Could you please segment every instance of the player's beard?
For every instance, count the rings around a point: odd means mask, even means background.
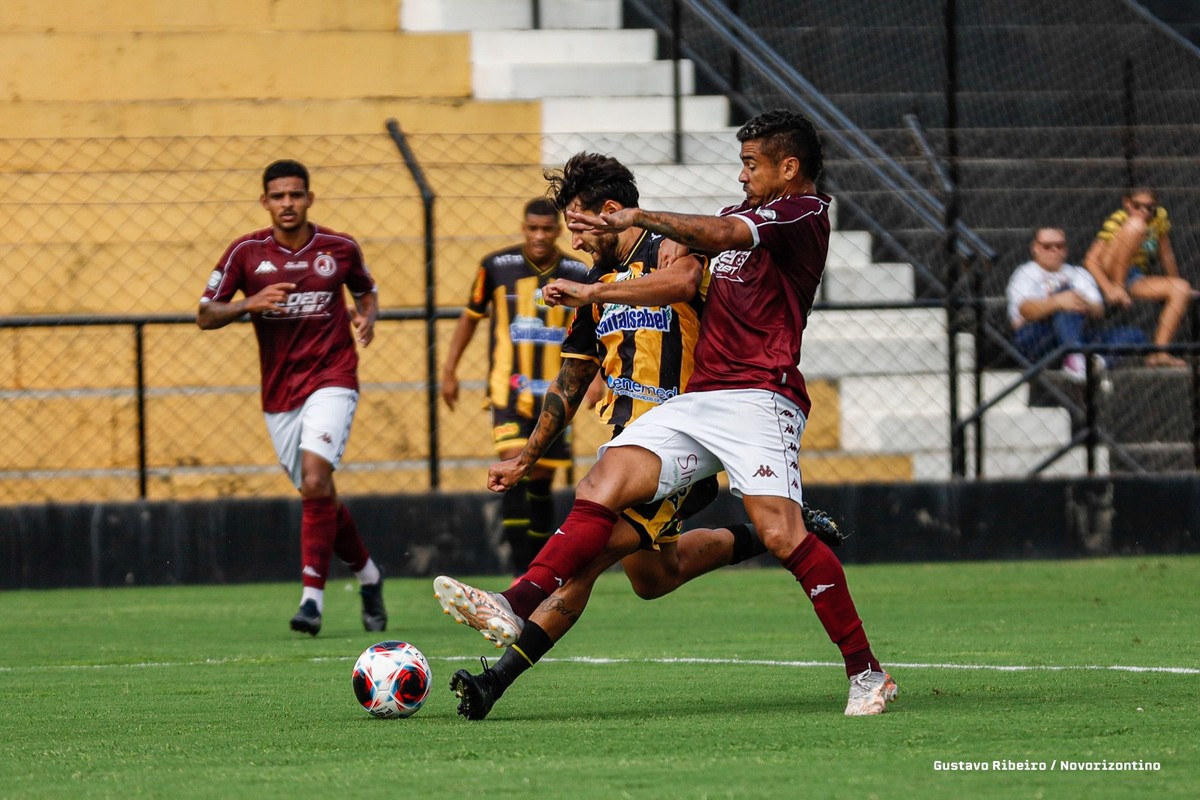
[[[592,254],[594,267],[605,272],[616,271],[621,263],[617,254],[618,234],[608,234],[600,237]]]

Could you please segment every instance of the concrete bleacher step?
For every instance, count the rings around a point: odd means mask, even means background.
[[[675,128],[673,99],[668,97],[619,97],[565,98],[549,97],[542,100],[542,132],[550,134],[560,134],[584,131],[599,133],[619,133],[670,132]],[[727,126],[729,119],[729,102],[724,96],[690,96],[682,98],[682,124],[685,129],[709,131]]]
[[[482,99],[621,96],[669,96],[674,91],[674,64],[669,60],[656,60],[656,39],[653,30],[539,30],[535,31],[484,31],[471,33],[472,84],[475,97]],[[680,63],[680,86],[683,94],[693,94],[694,70],[690,60]]]
[[[517,30],[531,29],[534,23],[533,4],[530,0],[401,0],[400,25],[406,31],[452,31]],[[612,29],[621,27],[621,0],[555,0],[540,3],[540,26],[546,29]]]
[[[618,69],[607,63],[596,64],[576,61],[571,63],[553,64],[497,63],[475,64],[472,71],[474,98],[485,100],[529,99],[575,97],[671,96],[674,89],[674,68],[670,61],[661,61],[620,65]],[[690,96],[694,91],[694,71],[692,62],[680,63],[680,92]]]
[[[0,51],[6,51],[6,83],[18,88],[21,101],[132,101],[261,99],[275,97],[295,99],[338,99],[368,97],[421,98],[465,98],[470,96],[469,42],[466,34],[408,34],[392,32],[217,32],[202,34],[165,32],[146,37],[132,32],[60,34],[43,38],[22,34],[0,34]],[[336,53],[336,58],[284,58],[283,53]],[[217,53],[237,53],[237,58],[214,58]]]
[[[357,97],[320,100],[283,98],[187,100],[22,101],[9,103],[0,119],[0,139],[96,139],[160,137],[326,136],[383,132],[386,119],[395,118],[407,134],[519,134],[537,130],[541,116],[540,104],[532,101],[472,102],[456,98],[389,98]]]
[[[506,64],[539,64],[559,68],[562,64],[587,63],[594,67],[603,64],[622,70],[631,66],[654,62],[658,56],[655,31],[647,29],[582,30],[544,29],[537,30],[477,31],[470,35],[470,59],[475,65]]]
[[[1191,443],[1160,443],[1127,444],[1122,447],[1123,453],[1134,460],[1142,470],[1152,473],[1177,472],[1195,472],[1197,468],[1196,450]],[[1136,471],[1126,466],[1123,461],[1110,454],[1109,459],[1114,473],[1131,473]]]
[[[642,208],[687,213],[711,215],[724,206],[735,205],[742,200],[742,191],[731,168],[726,165],[671,165],[647,164],[633,166],[640,197],[639,204]]]
[[[839,310],[821,309],[812,314],[804,336],[805,347],[800,367],[807,377],[837,378],[866,375],[930,374],[944,372],[947,364],[947,341],[945,315],[942,309],[916,309],[858,310]],[[960,369],[970,368],[972,355],[971,337],[963,336],[959,339]]]
[[[901,409],[849,410],[843,404],[841,442],[847,450],[904,453],[945,450],[950,444],[950,428],[946,411],[935,407]],[[989,410],[984,421],[984,438],[985,452],[994,449],[1041,449],[1059,446],[1069,441],[1071,436],[1071,421],[1065,410],[1038,408],[1017,408],[1002,406]]]
[[[985,451],[981,477],[986,479],[1027,477],[1058,449],[1051,447],[1039,449],[1016,449],[992,446]],[[948,480],[952,478],[951,455],[949,449],[933,453],[918,453],[913,456],[913,480]],[[1041,477],[1077,477],[1087,473],[1087,455],[1084,447],[1073,447],[1052,463],[1035,474]],[[1099,447],[1095,454],[1095,475],[1106,475],[1110,472],[1108,452]],[[974,476],[974,451],[968,447],[967,475]]]
[[[835,261],[831,258],[827,263],[821,286],[821,298],[828,302],[885,302],[909,300],[913,299],[913,267],[906,263],[888,263],[850,264]]]
[[[1193,440],[1195,421],[1193,416],[1192,379],[1191,370],[1139,367],[1113,369],[1106,374],[1113,388],[1111,394],[1103,396],[1104,403],[1099,414],[1100,423],[1120,442],[1138,444],[1172,443],[1187,444]]]
[[[85,33],[135,31],[143,33],[257,30],[292,31],[332,31],[339,30],[396,31],[399,23],[396,0],[355,0],[345,3],[331,3],[326,0],[205,0],[201,2],[173,2],[166,0],[151,2],[114,2],[110,0],[73,0],[68,3],[37,0],[4,0],[4,13],[0,17],[0,32],[45,33]],[[405,0],[405,6],[416,0]]]
[[[620,131],[592,132],[568,132],[546,133],[543,137],[543,164],[561,164],[576,152],[589,151],[611,155],[627,165],[676,164],[676,143],[674,133],[669,131],[631,133]],[[703,131],[690,130],[681,133],[682,163],[693,165],[719,165],[728,169],[734,181],[740,167],[738,163],[739,146],[735,136],[737,128],[726,127],[719,130]]]
[[[848,376],[837,381],[840,392],[843,418],[887,412],[898,413],[935,410],[942,411],[948,420],[950,400],[948,375],[944,371],[932,374],[900,374],[876,376]],[[981,402],[987,403],[1004,392],[1009,392],[994,406],[1014,411],[1029,410],[1027,385],[1008,391],[1019,382],[1020,372],[1012,370],[996,370],[982,373]],[[972,374],[962,372],[958,377],[958,402],[960,415],[970,413],[976,406]]]

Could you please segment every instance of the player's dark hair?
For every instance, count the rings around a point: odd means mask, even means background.
[[[262,179],[264,192],[266,192],[268,184],[272,181],[280,178],[295,177],[302,179],[306,192],[309,188],[309,174],[304,165],[297,161],[288,159],[281,159],[273,162],[267,166],[263,173]]]
[[[823,170],[823,149],[821,141],[812,122],[802,115],[786,109],[776,109],[759,114],[746,122],[737,133],[737,140],[742,143],[753,140],[762,140],[762,152],[777,163],[786,157],[795,157],[799,160],[805,177],[815,182]]]
[[[558,209],[553,201],[548,198],[536,198],[526,203],[524,207],[524,216],[546,216],[558,218]]]
[[[598,211],[605,200],[614,200],[626,208],[638,208],[639,194],[634,176],[630,170],[613,157],[601,154],[584,152],[572,156],[560,171],[548,171],[543,174],[550,185],[549,194],[556,206],[563,211],[573,200],[578,199],[580,206],[587,211]]]

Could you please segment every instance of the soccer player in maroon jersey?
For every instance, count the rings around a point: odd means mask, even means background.
[[[203,330],[221,328],[249,313],[258,342],[262,380],[261,404],[278,459],[302,497],[302,595],[299,609],[290,622],[291,629],[316,636],[321,628],[324,590],[332,553],[338,554],[360,581],[363,626],[368,631],[385,631],[387,618],[382,596],[382,575],[360,537],[350,512],[337,496],[333,477],[348,440],[359,393],[356,342],[365,348],[372,341],[378,309],[377,288],[354,238],[309,222],[306,215],[314,200],[306,167],[293,160],[279,160],[264,169],[261,204],[270,214],[272,227],[242,236],[229,246],[211,274],[196,319]],[[350,290],[355,306],[353,320],[347,310],[342,287]]]
[[[832,641],[840,648],[850,684],[846,716],[880,714],[897,694],[896,685],[873,654],[847,586],[843,568],[830,548],[805,529],[798,457],[800,441],[811,404],[799,366],[802,336],[825,265],[830,231],[829,198],[815,189],[822,166],[822,145],[810,120],[787,110],[775,110],[754,117],[738,131],[745,201],[712,217],[627,208],[603,214],[568,212],[568,227],[575,233],[619,232],[634,227],[655,232],[697,251],[712,253],[711,280],[695,354],[695,367],[685,392],[644,413],[601,449],[601,456],[577,488],[573,510],[525,574],[499,596],[505,603],[488,603],[489,627],[520,627],[520,621],[605,550],[620,511],[668,495],[724,468],[765,546],[801,584]],[[494,667],[458,683],[466,703],[483,711],[468,718],[482,718],[508,685],[545,653],[542,649],[505,657]],[[548,302],[578,303],[582,288],[565,284],[547,287]],[[653,288],[649,281],[632,281],[630,287]]]

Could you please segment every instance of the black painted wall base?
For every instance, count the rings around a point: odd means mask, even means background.
[[[1096,555],[1148,553],[1200,553],[1200,476],[1188,474],[1104,479],[827,486],[806,488],[806,501],[830,512],[851,536],[838,555],[847,563],[1082,557]],[[0,508],[0,589],[239,582],[295,580],[299,575],[299,499],[91,504],[53,504]],[[507,569],[505,547],[498,533],[498,499],[485,493],[359,496],[345,499],[371,552],[391,575],[499,574]],[[715,504],[689,523],[689,527],[730,524],[745,520],[740,501],[724,492]],[[558,492],[559,511],[565,516],[571,493]]]

